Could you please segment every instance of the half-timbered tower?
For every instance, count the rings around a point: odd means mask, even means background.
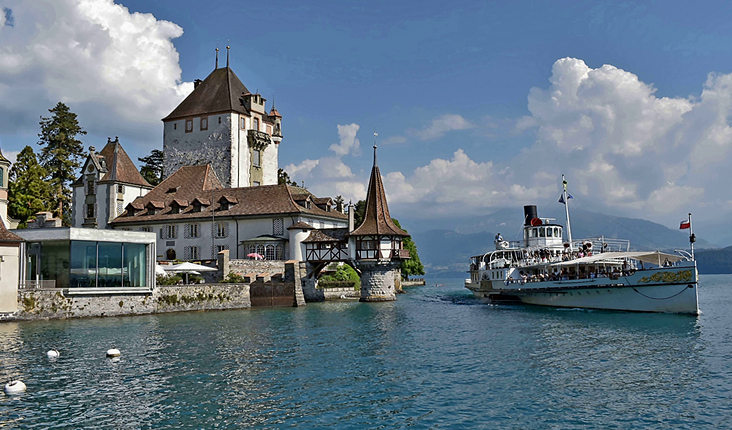
[[[410,235],[395,225],[390,216],[385,192],[377,162],[376,151],[376,145],[374,145],[374,161],[367,192],[365,215],[361,225],[349,234],[349,244],[350,258],[354,261],[361,271],[361,301],[387,301],[396,300],[397,283],[401,281],[401,273],[400,266],[402,259],[409,259],[409,251],[402,249],[402,239]]]

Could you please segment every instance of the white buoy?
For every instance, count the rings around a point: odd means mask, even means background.
[[[47,351],[47,357],[50,358],[58,358],[60,355],[59,351],[55,349],[54,349]]]
[[[119,357],[121,354],[119,350],[115,348],[114,348],[107,350],[106,355],[108,357]]]
[[[23,382],[19,380],[15,380],[7,383],[4,387],[5,393],[10,395],[19,394],[26,391],[26,386]]]

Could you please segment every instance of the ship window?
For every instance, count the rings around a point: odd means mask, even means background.
[[[540,228],[539,231],[540,237],[545,237],[545,230],[544,228]]]

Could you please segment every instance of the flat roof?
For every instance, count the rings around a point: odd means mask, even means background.
[[[140,243],[151,244],[156,242],[156,233],[152,232],[133,231],[89,228],[67,227],[62,227],[58,228],[16,229],[11,231],[28,242],[36,242],[60,240],[69,240],[111,242]]]

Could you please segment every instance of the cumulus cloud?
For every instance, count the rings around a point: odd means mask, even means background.
[[[427,127],[422,129],[416,129],[410,130],[410,133],[422,140],[429,140],[436,139],[445,135],[447,132],[455,130],[463,130],[472,128],[475,126],[460,115],[456,114],[445,114],[432,120],[431,124]]]
[[[92,134],[128,136],[134,140],[160,136],[160,120],[192,90],[192,83],[181,82],[181,70],[178,63],[179,56],[172,41],[184,32],[177,24],[157,19],[152,14],[134,13],[110,0],[37,0],[17,3],[4,13],[5,25],[0,27],[0,37],[3,42],[0,46],[0,128],[7,132],[20,134],[37,133],[39,115],[48,115],[48,110],[60,101],[66,103],[79,117],[83,127]]]
[[[340,141],[339,144],[332,144],[329,149],[336,153],[339,156],[351,154],[355,156],[358,152],[360,147],[360,142],[356,135],[360,127],[358,124],[353,123],[346,125],[338,125],[337,128]]]
[[[530,89],[528,99],[530,115],[515,119],[512,135],[530,130],[535,134],[535,141],[517,152],[513,158],[496,165],[490,160],[473,160],[461,149],[456,150],[451,159],[434,159],[411,172],[388,172],[384,178],[391,204],[408,206],[414,216],[453,215],[457,206],[462,214],[480,214],[504,207],[532,203],[554,203],[561,189],[559,177],[566,172],[572,193],[590,203],[590,208],[618,214],[652,219],[672,225],[678,217],[695,207],[732,211],[732,193],[726,185],[730,179],[729,166],[732,162],[732,130],[728,120],[732,115],[732,74],[710,74],[697,97],[658,97],[653,85],[642,81],[633,73],[608,65],[593,69],[579,59],[563,58],[554,63],[548,87]],[[421,138],[439,135],[449,127],[437,125],[451,122],[437,119],[429,128],[414,134]]]

